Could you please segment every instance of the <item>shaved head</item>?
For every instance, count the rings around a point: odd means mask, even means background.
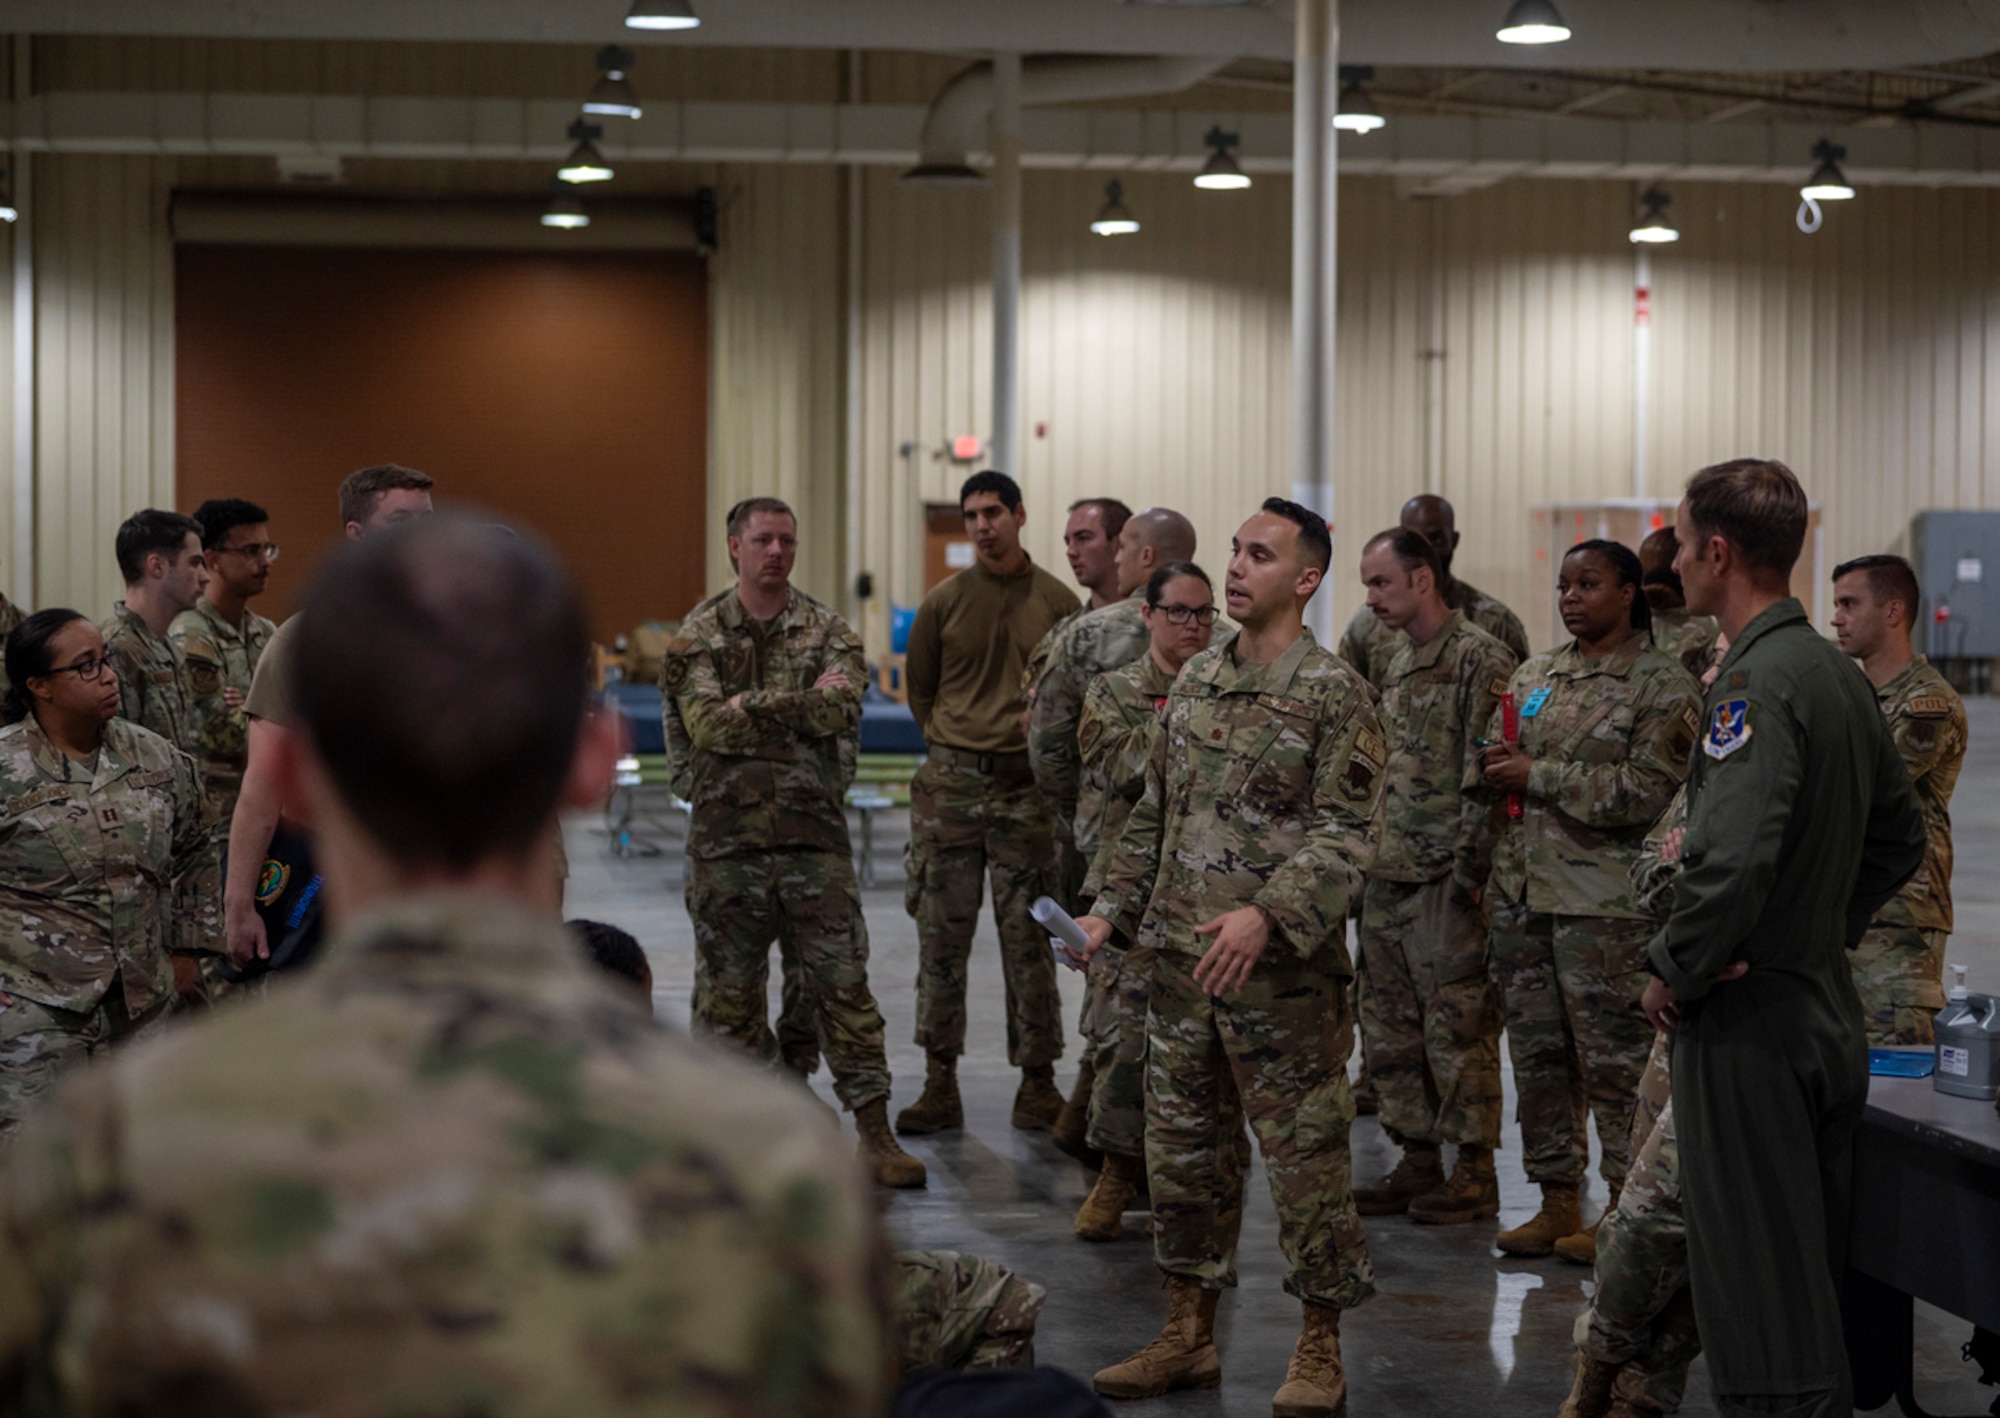
[[[1446,587],[1450,587],[1451,565],[1460,538],[1455,526],[1455,513],[1451,504],[1441,496],[1426,493],[1415,496],[1404,504],[1399,518],[1401,527],[1418,534],[1433,546],[1443,571]]]
[[[1129,596],[1145,584],[1154,570],[1170,562],[1191,561],[1196,553],[1196,533],[1192,524],[1182,513],[1162,507],[1150,507],[1132,516],[1125,524],[1119,539],[1116,563],[1120,596]]]

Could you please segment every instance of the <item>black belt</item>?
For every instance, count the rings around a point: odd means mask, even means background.
[[[931,745],[929,757],[940,765],[973,769],[981,773],[992,774],[1000,772],[1025,772],[1030,768],[1026,749],[1001,752],[980,752],[943,745]]]

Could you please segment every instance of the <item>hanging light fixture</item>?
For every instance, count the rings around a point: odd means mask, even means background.
[[[636,120],[641,117],[642,110],[637,94],[628,76],[635,59],[633,52],[614,45],[608,45],[599,51],[595,62],[600,74],[581,108],[585,114],[623,117]]]
[[[624,22],[627,27],[648,30],[684,30],[698,27],[701,22],[690,0],[634,0]]]
[[[1250,187],[1252,183],[1229,150],[1240,142],[1238,134],[1224,132],[1218,125],[1214,125],[1202,139],[1212,150],[1210,157],[1193,180],[1195,187],[1210,190],[1236,190]]]
[[[602,126],[579,118],[571,123],[567,131],[575,146],[556,175],[570,184],[610,180],[613,176],[613,170],[595,144],[604,132]]]
[[[1340,75],[1342,86],[1333,125],[1338,130],[1364,134],[1386,127],[1386,121],[1365,89],[1364,84],[1375,76],[1372,66],[1341,66]]]
[[[0,167],[0,221],[12,224],[18,220],[19,214],[11,195],[11,187],[6,170]]]
[[[591,220],[580,200],[568,183],[558,180],[553,183],[550,203],[540,217],[540,225],[561,229],[576,229],[589,226]]]
[[[1122,203],[1123,184],[1113,179],[1105,187],[1106,202],[1089,228],[1096,234],[1106,236],[1137,233],[1140,229],[1140,224],[1129,210]]]
[[[1570,39],[1572,32],[1552,0],[1515,0],[1495,37],[1506,43],[1531,45],[1559,43]]]
[[[1655,188],[1648,188],[1640,198],[1644,209],[1639,220],[1628,234],[1630,242],[1637,244],[1656,244],[1677,242],[1681,235],[1664,212],[1672,198]]]
[[[1822,138],[1813,148],[1812,155],[1820,161],[1801,190],[1801,197],[1817,201],[1852,199],[1857,194],[1839,165],[1847,154],[1845,148]]]

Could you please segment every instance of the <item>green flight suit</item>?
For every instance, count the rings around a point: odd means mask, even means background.
[[[1927,840],[1918,801],[1866,678],[1834,645],[1813,631],[1799,602],[1787,597],[1744,626],[1706,697],[1703,736],[1688,785],[1689,820],[1671,918],[1649,947],[1649,961],[1683,1005],[1670,1063],[1693,1296],[1719,1410],[1724,1413],[1847,1414],[1852,1408],[1838,1290],[1844,1266],[1854,1140],[1869,1086],[1863,1016],[1847,955],[1874,915],[1921,864]],[[1715,986],[1714,975],[1735,960],[1750,965],[1742,979]]]

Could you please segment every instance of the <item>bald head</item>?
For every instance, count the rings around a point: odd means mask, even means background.
[[[1145,584],[1154,570],[1170,562],[1193,560],[1196,550],[1196,532],[1190,521],[1178,511],[1152,506],[1132,516],[1125,524],[1120,536],[1117,560],[1119,595],[1128,596]]]
[[[1455,527],[1455,513],[1451,504],[1443,497],[1433,494],[1419,494],[1405,503],[1400,514],[1400,525],[1405,529],[1415,532],[1429,542],[1436,553],[1448,585],[1450,580],[1453,557],[1459,541],[1459,535]]]

